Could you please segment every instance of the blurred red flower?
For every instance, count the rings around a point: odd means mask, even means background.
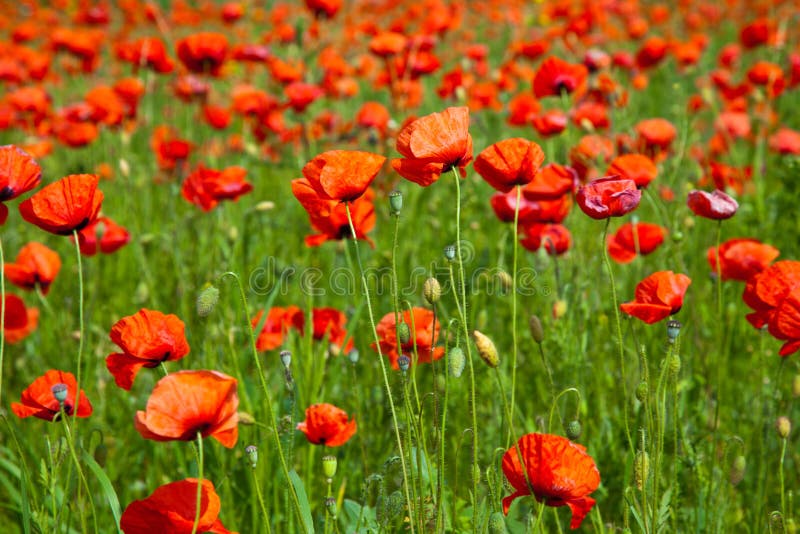
[[[257,336],[256,344],[257,350],[261,351],[272,350],[279,347],[283,344],[283,339],[288,330],[292,327],[302,332],[304,321],[303,313],[298,306],[289,306],[285,308],[281,307],[273,307],[269,310],[267,317],[261,330]],[[259,311],[252,319],[252,328],[256,328],[261,321],[263,316],[263,311]]]
[[[67,416],[72,416],[75,405],[77,385],[74,375],[68,372],[54,370],[50,370],[38,378],[26,389],[21,394],[20,403],[12,403],[11,407],[14,414],[21,418],[32,416],[48,421],[53,421],[60,413],[60,405],[53,391],[54,386],[66,386],[66,398],[64,402],[64,411]],[[81,390],[77,409],[77,417],[88,417],[92,412],[92,407],[83,390]]]
[[[183,197],[188,201],[198,206],[204,211],[211,211],[221,200],[236,200],[241,196],[253,190],[252,184],[246,181],[246,169],[236,166],[228,167],[222,170],[210,169],[200,165],[184,180],[181,190]]]
[[[167,375],[157,383],[147,402],[145,411],[137,411],[135,418],[136,429],[144,438],[159,441],[190,441],[195,439],[198,433],[205,437],[212,437],[228,448],[232,448],[236,443],[238,435],[238,400],[236,379],[215,371],[200,370],[198,371],[180,371]]]
[[[557,57],[547,57],[539,67],[533,79],[533,87],[534,95],[539,99],[549,96],[558,96],[563,92],[569,94],[582,94],[585,90],[589,70],[581,63],[572,64]]]
[[[320,197],[343,202],[353,201],[362,196],[380,171],[386,159],[382,156],[362,151],[332,150],[320,154],[307,163],[302,170],[304,176],[310,185]]]
[[[492,144],[480,153],[475,160],[474,167],[487,183],[500,192],[508,192],[518,185],[526,185],[533,180],[545,158],[544,152],[537,143],[521,138],[511,138]]]
[[[779,256],[780,252],[777,248],[754,239],[730,239],[720,245],[719,252],[721,259],[720,267],[722,280],[732,280],[746,281],[752,276],[764,270],[773,260]],[[713,273],[717,273],[717,247],[710,247],[707,252],[707,257],[710,268]]]
[[[519,242],[528,250],[535,251],[543,246],[546,252],[551,255],[560,255],[566,252],[570,249],[572,242],[572,238],[568,229],[564,226],[560,224],[546,224],[535,222],[537,223],[527,224],[520,228],[520,233],[522,237]]]
[[[219,74],[228,52],[228,40],[224,34],[213,32],[203,32],[191,35],[179,40],[176,46],[178,58],[189,71],[200,74],[207,73],[215,76]]]
[[[503,499],[503,511],[507,515],[511,504],[518,497],[533,494],[537,501],[553,507],[568,506],[572,512],[571,529],[577,529],[596,502],[589,495],[600,485],[600,475],[592,457],[587,454],[584,446],[574,443],[564,437],[548,434],[531,433],[521,437],[516,445],[507,450],[503,457],[502,468],[506,478],[515,491]]]
[[[116,223],[108,217],[100,216],[93,222],[78,232],[79,242],[79,247],[82,254],[88,256],[93,256],[99,251],[105,254],[111,254],[125,245],[130,241],[130,235],[126,229]]]
[[[0,225],[4,224],[7,218],[8,210],[4,203],[34,188],[39,184],[41,177],[41,168],[31,155],[13,145],[0,146]]]
[[[653,252],[662,244],[667,233],[666,229],[656,224],[643,222],[633,223],[622,224],[615,234],[609,236],[607,245],[610,257],[619,263],[630,263],[636,256],[637,252],[642,255],[647,255]]]
[[[37,308],[27,308],[22,300],[15,295],[7,293],[3,304],[0,304],[0,309],[5,308],[5,312],[4,321],[2,327],[2,332],[6,342],[10,344],[14,344],[24,339],[34,331],[38,324],[39,312]]]
[[[693,190],[688,194],[687,205],[696,215],[710,219],[717,220],[722,220],[730,218],[735,214],[738,208],[738,204],[736,200],[720,190],[716,190],[711,193],[705,191]]]
[[[629,179],[623,179],[616,177],[609,177],[595,180],[579,188],[576,197],[576,201],[584,213],[594,219],[605,219],[611,217],[620,217],[632,211],[638,207],[641,197],[641,191],[637,189],[635,182]]]
[[[49,292],[50,286],[61,268],[61,261],[59,255],[54,251],[39,242],[28,242],[18,253],[15,262],[5,264],[4,269],[5,275],[11,283],[23,289],[32,290],[38,287],[44,296]]]
[[[313,323],[313,339],[320,340],[327,338],[332,345],[345,352],[352,350],[354,344],[352,336],[349,338],[345,347],[344,342],[347,337],[347,332],[345,328],[346,320],[345,314],[334,308],[314,308],[312,313]]]
[[[357,427],[355,418],[348,420],[348,416],[345,411],[331,404],[323,403],[312,405],[306,409],[305,420],[297,424],[297,429],[304,433],[310,443],[319,444],[330,447],[337,447],[343,445],[355,434]]]
[[[659,271],[652,274],[637,284],[635,291],[635,301],[621,304],[620,309],[625,313],[641,320],[649,325],[662,320],[676,313],[681,309],[685,293],[692,280],[684,274],[676,274],[671,271]]]
[[[577,180],[577,173],[571,167],[553,163],[551,163],[539,169],[532,181],[525,186],[522,191],[523,195],[526,199],[534,201],[545,200],[556,200],[561,198],[574,188]]]
[[[435,328],[433,326],[435,318],[431,310],[419,307],[414,307],[411,312],[407,310],[400,314],[401,321],[407,325],[411,334],[407,342],[398,347],[398,342],[396,328],[396,318],[394,312],[387,313],[379,322],[376,329],[380,342],[381,352],[389,359],[393,369],[399,369],[398,359],[402,353],[410,356],[416,348],[420,363],[427,363],[441,358],[444,354],[444,347],[435,347],[439,335],[440,323],[436,321]],[[376,346],[373,342],[372,347],[377,350]]]
[[[656,177],[658,173],[657,167],[649,157],[641,154],[626,154],[614,158],[606,172],[607,175],[618,175],[620,178],[633,180],[639,188],[647,187]]]
[[[20,212],[25,220],[48,232],[59,235],[69,235],[75,230],[82,230],[96,219],[99,213],[103,198],[103,193],[97,189],[99,179],[97,175],[85,174],[69,175],[43,188],[19,205]]]

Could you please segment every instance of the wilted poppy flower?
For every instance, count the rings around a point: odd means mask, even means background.
[[[198,371],[180,371],[167,375],[157,383],[147,402],[145,411],[137,411],[135,418],[136,429],[144,438],[159,441],[190,441],[195,439],[198,433],[205,437],[212,437],[228,448],[232,448],[236,443],[238,435],[238,400],[236,379],[215,371],[200,370]]]
[[[636,186],[635,181],[628,179],[621,179],[617,177],[608,177],[593,181],[579,188],[575,199],[583,212],[594,219],[605,219],[611,217],[620,217],[632,211],[638,207],[641,197],[641,192]]]
[[[565,437],[548,434],[531,433],[521,437],[516,445],[507,450],[503,457],[502,468],[506,478],[515,491],[503,499],[503,511],[507,515],[512,502],[517,498],[532,494],[540,502],[553,507],[568,506],[572,512],[571,529],[577,529],[596,502],[589,494],[596,490],[600,483],[600,476],[594,461],[583,446],[572,442]]]
[[[484,179],[490,185],[498,191],[505,192],[512,190],[514,186],[527,184],[533,180],[545,158],[544,153],[537,143],[521,138],[512,138],[492,144],[480,153],[475,160],[474,165],[475,169]]]
[[[304,421],[297,424],[297,429],[304,433],[310,443],[319,444],[330,447],[336,447],[345,444],[355,433],[357,429],[355,418],[348,420],[348,416],[345,411],[333,405],[325,403],[311,405],[306,409]]]
[[[391,166],[403,177],[424,187],[428,186],[437,181],[442,173],[458,167],[462,177],[466,176],[466,165],[472,160],[473,154],[472,138],[468,131],[469,123],[469,109],[465,107],[450,107],[439,113],[434,113],[415,120],[403,128],[398,134],[396,148],[404,158],[392,160]]]
[[[200,165],[184,180],[181,190],[183,197],[188,201],[198,206],[204,211],[211,211],[221,200],[236,200],[241,196],[251,191],[253,187],[246,179],[247,170],[242,167],[236,166],[228,167],[222,170],[210,169]]]
[[[32,290],[38,286],[42,294],[47,294],[53,281],[61,268],[61,260],[57,253],[39,242],[29,242],[19,252],[14,263],[7,263],[4,268],[5,275],[11,283],[23,289]]]
[[[12,403],[11,407],[14,414],[21,418],[32,416],[52,422],[60,413],[60,405],[54,393],[53,386],[66,387],[66,398],[63,403],[66,416],[72,416],[75,405],[77,385],[74,375],[70,373],[56,370],[50,370],[38,378],[26,389],[21,394],[20,403]],[[77,417],[88,417],[92,412],[92,407],[83,390],[81,390],[78,403]]]
[[[558,96],[563,92],[568,94],[575,93],[579,94],[584,91],[588,74],[588,70],[585,65],[569,63],[556,57],[549,57],[542,62],[533,79],[533,90],[536,97],[541,99],[547,96]]]
[[[649,157],[641,154],[627,154],[616,157],[612,162],[606,172],[607,175],[617,175],[621,178],[633,180],[639,188],[647,187],[656,177],[658,173],[658,169]]]
[[[693,190],[688,194],[687,205],[696,215],[710,219],[717,220],[722,220],[730,218],[735,214],[738,208],[738,204],[736,200],[720,190],[716,190],[711,193],[705,191]]]
[[[323,198],[346,202],[355,200],[363,194],[378,174],[386,158],[379,155],[361,151],[333,150],[320,154],[307,163],[302,170],[304,176],[313,189]]]
[[[637,252],[642,255],[647,255],[653,252],[663,243],[666,233],[666,229],[656,224],[642,222],[634,223],[624,223],[613,235],[608,237],[608,252],[610,257],[619,263],[630,263],[636,256]]]
[[[720,268],[722,280],[732,280],[746,281],[752,276],[764,270],[780,253],[777,248],[754,239],[731,239],[723,243],[719,247],[721,262]],[[712,273],[717,273],[717,247],[710,247],[707,252],[707,259]]]
[[[437,321],[433,330],[434,316],[432,311],[426,308],[414,307],[411,313],[407,310],[400,314],[401,321],[407,325],[411,334],[407,342],[398,347],[395,312],[391,312],[385,315],[375,327],[379,338],[381,351],[389,359],[393,369],[399,369],[398,360],[401,354],[411,355],[416,347],[419,363],[427,363],[441,358],[444,354],[444,347],[435,347],[439,335],[440,323]],[[373,342],[372,348],[378,350]]]
[[[111,327],[110,339],[121,348],[123,352],[110,354],[106,359],[106,365],[114,377],[117,385],[123,389],[129,390],[141,367],[154,368],[166,361],[176,361],[187,355],[190,349],[184,333],[184,324],[177,316],[147,309],[141,309],[136,314],[122,318]]]
[[[111,254],[125,245],[130,241],[130,234],[126,229],[107,217],[100,216],[95,221],[78,232],[80,252],[84,255],[89,256],[93,256],[99,251],[105,254]]]
[[[0,224],[4,224],[8,214],[8,209],[4,203],[36,187],[41,180],[41,168],[28,153],[13,145],[0,146]]]
[[[150,534],[154,532],[175,533],[191,533],[194,526],[197,513],[197,500],[198,480],[193,478],[187,479],[166,484],[161,486],[145,499],[133,501],[127,506],[120,519],[120,529],[126,534]],[[201,485],[201,506],[197,528],[197,532],[220,534],[235,534],[226,529],[218,518],[220,510],[220,500],[211,481],[203,479]]]
[[[308,213],[312,227],[320,233],[306,237],[305,242],[307,246],[318,246],[330,240],[339,240],[352,238],[352,234],[347,216],[346,207],[344,203],[324,197],[320,197],[306,178],[292,180],[292,192]],[[362,196],[349,203],[350,210],[357,239],[366,239],[371,245],[372,241],[366,235],[375,226],[375,215],[373,202],[374,192],[369,187]]]
[[[635,291],[635,301],[621,304],[620,309],[625,313],[641,320],[648,324],[652,324],[678,312],[682,306],[685,293],[692,280],[684,274],[676,274],[671,271],[660,271],[652,274],[637,284]]]
[[[261,351],[272,350],[279,347],[283,344],[283,339],[287,331],[292,327],[301,332],[304,322],[304,317],[302,312],[298,306],[289,306],[285,308],[281,307],[272,307],[269,312],[262,328],[257,337],[256,344],[257,350]],[[257,328],[263,316],[263,311],[259,311],[252,319],[252,328]]]
[[[176,45],[178,57],[187,69],[198,74],[207,73],[217,76],[225,60],[228,50],[228,41],[224,34],[213,32],[202,32],[182,38]]]
[[[527,224],[521,227],[520,232],[522,236],[520,242],[527,250],[536,251],[542,246],[549,255],[560,255],[566,252],[570,249],[572,242],[571,234],[567,228],[560,224],[544,224],[538,223]]]
[[[82,230],[97,218],[103,198],[103,193],[97,189],[99,179],[97,175],[81,174],[79,175],[69,175],[43,188],[19,205],[20,212],[25,220],[48,232],[59,235],[69,235],[75,230]]]

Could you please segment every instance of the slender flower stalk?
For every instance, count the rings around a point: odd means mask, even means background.
[[[513,346],[511,368],[512,370],[510,410],[510,417],[513,417],[515,405],[516,375],[518,352],[517,325],[517,283],[518,249],[519,243],[518,234],[519,212],[522,189],[520,185],[516,185],[516,198],[514,218],[514,225],[513,238],[514,242],[513,249],[512,293],[512,344]],[[515,434],[512,429],[511,422],[509,418],[509,427],[507,438],[506,447],[510,446],[511,441]]]
[[[82,260],[79,243],[79,238],[77,230],[73,230],[72,233],[75,246],[76,257],[78,269],[79,293],[79,345],[77,358],[76,389],[77,390],[76,399],[78,399],[81,389],[82,361],[85,334],[84,319],[84,284],[83,277]],[[77,418],[78,410],[75,409],[73,415],[73,430],[77,433]]]
[[[88,483],[79,461],[75,447],[74,438],[74,434],[70,429],[63,403],[61,403],[59,416],[65,429],[66,439],[71,457],[78,473],[81,484],[88,496],[92,515],[95,533],[99,533],[96,511],[91,491],[88,486]],[[73,409],[76,415],[78,411],[77,406],[80,397],[79,392],[76,396],[76,407]],[[80,516],[83,518],[83,511]],[[73,421],[73,430],[75,425]]]
[[[197,449],[196,449],[198,469],[198,474],[196,498],[196,503],[195,516],[191,533],[196,534],[198,527],[201,513],[202,495],[203,469],[203,445],[202,434],[199,430],[197,433]]]

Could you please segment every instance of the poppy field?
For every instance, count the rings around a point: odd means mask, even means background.
[[[8,533],[332,533],[770,532],[797,532],[800,319],[800,10],[795,2],[776,0],[677,1],[613,0],[325,0],[285,1],[28,0],[0,5],[0,519]]]

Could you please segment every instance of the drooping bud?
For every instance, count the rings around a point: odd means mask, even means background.
[[[682,325],[679,321],[675,320],[671,320],[667,322],[667,337],[670,344],[674,343],[678,336],[680,332]]]
[[[423,295],[427,302],[432,305],[439,301],[442,293],[441,285],[437,279],[433,277],[429,277],[429,278],[425,280],[423,287]]]
[[[455,378],[459,378],[463,372],[466,362],[466,358],[463,350],[459,347],[456,346],[449,349],[448,356],[448,368],[450,375]]]
[[[403,373],[407,372],[410,366],[410,359],[409,357],[405,355],[401,355],[398,359],[398,365],[400,369]]]
[[[535,314],[530,316],[529,323],[529,327],[531,335],[534,340],[537,344],[542,344],[544,337],[543,327],[540,318]]]
[[[572,420],[567,424],[566,429],[566,435],[569,440],[574,441],[578,439],[581,435],[582,429],[581,423],[577,420]]]
[[[493,368],[497,367],[499,363],[499,359],[496,347],[495,346],[491,339],[477,330],[473,330],[473,337],[477,347],[480,356],[486,364]]]
[[[251,464],[251,468],[255,469],[257,465],[258,459],[258,448],[254,445],[248,445],[245,449],[245,451]]]
[[[640,450],[636,453],[634,465],[634,478],[635,484],[638,490],[642,491],[649,475],[649,454],[645,451]]]
[[[791,432],[791,422],[788,417],[782,416],[777,419],[775,426],[776,426],[776,430],[780,438],[784,439],[788,438]]]
[[[398,190],[394,190],[389,193],[389,202],[392,215],[397,216],[399,215],[402,209],[403,203],[403,197],[402,193]]]
[[[290,367],[292,358],[292,353],[288,350],[284,350],[279,353],[279,355],[282,363],[287,370]]]
[[[742,455],[738,455],[740,456],[735,457],[731,466],[729,478],[732,485],[737,485],[743,480],[745,472],[746,466],[746,458]]]
[[[252,415],[247,412],[241,411],[237,411],[238,424],[247,426],[255,424],[255,419]]]
[[[58,383],[51,386],[51,391],[54,397],[59,403],[61,405],[63,405],[67,398],[68,394],[68,386],[62,383]]]
[[[502,293],[506,293],[512,290],[514,283],[512,276],[507,272],[503,270],[497,271],[496,277],[499,283]]]
[[[215,285],[207,284],[199,293],[196,300],[196,306],[197,314],[201,317],[207,317],[213,310],[219,299],[219,290]]]
[[[489,534],[504,534],[507,532],[505,524],[504,515],[500,512],[495,512],[490,515],[488,526],[488,530]]]
[[[443,248],[443,253],[447,261],[451,262],[455,260],[456,256],[456,249],[455,245],[448,245]]]
[[[410,329],[408,324],[404,322],[399,322],[397,325],[397,338],[401,345],[404,345],[410,342],[411,336]]]
[[[337,471],[338,461],[336,456],[327,455],[322,458],[323,475],[324,473],[325,478],[329,480],[334,478]]]

